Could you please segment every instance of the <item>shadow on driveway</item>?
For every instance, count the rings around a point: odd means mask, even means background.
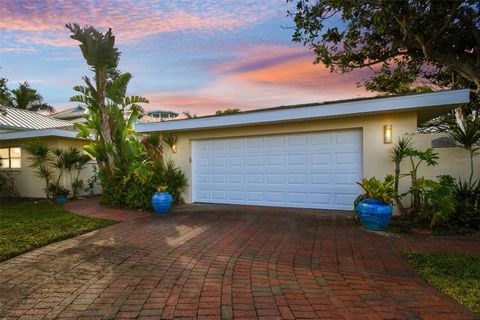
[[[124,318],[241,318],[304,318],[401,319],[434,318],[469,319],[475,316],[451,299],[439,293],[417,277],[400,250],[408,247],[408,239],[388,237],[363,231],[351,222],[348,213],[312,210],[213,205],[190,205],[177,207],[169,216],[161,217],[144,214],[107,228],[44,247],[4,262],[0,264],[0,317],[21,318],[47,318],[64,317],[101,319]],[[109,211],[97,205],[98,216],[106,216]],[[472,249],[478,250],[478,242]]]

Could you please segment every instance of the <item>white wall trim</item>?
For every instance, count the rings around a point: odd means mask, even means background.
[[[57,137],[77,139],[82,139],[77,137],[78,132],[69,130],[58,129],[54,128],[49,129],[41,129],[24,131],[10,132],[0,134],[0,141],[12,140],[19,139],[37,138],[46,137]]]
[[[168,131],[180,131],[238,126],[313,119],[368,115],[368,114],[396,112],[400,111],[433,109],[438,106],[456,105],[470,102],[470,91],[466,89],[457,90],[441,91],[429,93],[367,99],[347,101],[332,102],[304,107],[273,109],[268,110],[242,113],[232,115],[212,117],[203,117],[197,118],[166,121],[154,123],[142,123],[136,125],[136,132]]]

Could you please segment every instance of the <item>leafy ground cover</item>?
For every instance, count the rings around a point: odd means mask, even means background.
[[[82,216],[69,212],[57,205],[44,201],[40,202],[26,201],[0,201],[0,261],[7,259],[25,252],[48,244],[54,242],[69,238],[116,223],[115,221],[109,220],[105,220]]]
[[[468,254],[446,253],[434,253],[428,254],[412,252],[407,254],[409,260],[414,266],[417,272],[431,285],[464,305],[472,311],[480,314],[480,256]]]

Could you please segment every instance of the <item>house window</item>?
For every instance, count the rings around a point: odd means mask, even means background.
[[[14,169],[21,168],[21,148],[19,147],[11,147],[9,148],[0,148],[0,169]]]

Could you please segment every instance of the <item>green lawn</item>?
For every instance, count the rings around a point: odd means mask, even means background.
[[[115,221],[86,217],[71,213],[59,206],[44,201],[37,203],[30,201],[22,201],[10,202],[0,201],[0,261],[53,242],[76,236],[83,233],[104,227],[115,223]]]
[[[435,253],[431,254],[415,253],[407,253],[409,260],[415,267],[418,273],[429,283],[434,287],[453,298],[474,312],[480,313],[480,256],[476,256],[468,254],[453,254]]]

